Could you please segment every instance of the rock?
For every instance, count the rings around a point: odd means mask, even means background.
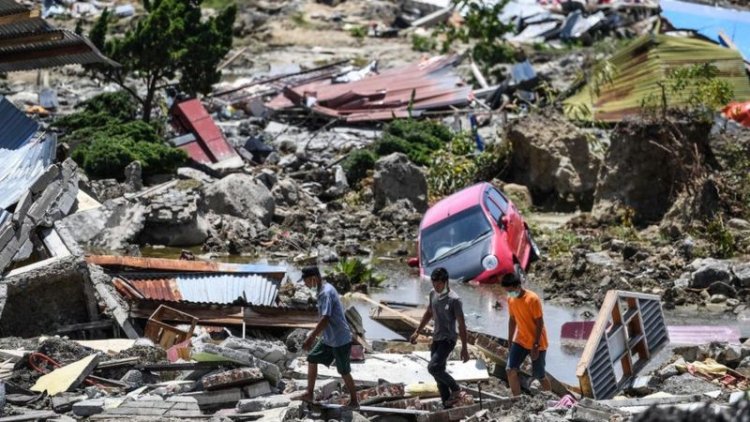
[[[700,394],[715,391],[717,387],[712,383],[697,377],[689,373],[685,373],[678,376],[674,376],[667,379],[662,383],[660,390],[661,391],[675,395],[685,395]]]
[[[237,404],[236,408],[239,413],[257,412],[277,408],[286,407],[290,405],[291,401],[288,397],[281,395],[265,397],[259,397],[250,399],[240,400]]]
[[[686,278],[680,278],[674,281],[674,286],[675,288],[684,289],[690,286],[690,279]]]
[[[175,187],[151,199],[147,209],[145,229],[139,238],[140,243],[161,244],[169,246],[187,246],[200,245],[208,238],[209,226],[205,216],[198,210],[198,194],[192,189],[183,190]]]
[[[394,222],[400,222],[405,221],[411,224],[418,224],[421,220],[422,214],[415,209],[411,202],[405,199],[400,199],[393,203],[388,205],[379,212],[379,215],[382,220]],[[360,221],[360,227],[365,223],[369,222],[368,226],[375,226],[379,222],[373,218],[371,219],[366,217]]]
[[[293,353],[296,353],[302,350],[302,346],[307,337],[309,330],[303,329],[295,329],[287,335],[285,340],[285,344],[288,350]]]
[[[711,304],[712,303],[722,303],[726,302],[727,298],[725,295],[719,294],[712,294],[709,300]]]
[[[250,175],[242,174],[231,174],[205,188],[205,199],[209,208],[219,214],[228,214],[236,217],[258,220],[266,227],[270,225],[274,213],[275,205],[273,197],[267,187]]]
[[[130,385],[132,389],[136,389],[141,387],[145,385],[144,380],[143,373],[138,370],[132,369],[125,373],[125,375],[119,381],[124,382]]]
[[[673,351],[674,354],[680,356],[687,362],[693,362],[697,360],[703,361],[702,360],[709,356],[708,351],[706,346],[682,346],[674,348]]]
[[[557,114],[532,114],[517,120],[509,125],[506,135],[513,147],[509,181],[526,186],[535,198],[552,198],[556,200],[566,200],[571,196],[575,205],[588,208],[592,202],[601,160],[589,149],[589,140],[586,134]]]
[[[731,218],[733,219],[728,220],[726,224],[728,228],[733,229],[739,231],[750,231],[750,223],[746,220],[735,218]]]
[[[609,267],[614,265],[615,263],[613,259],[609,257],[610,256],[603,252],[599,252],[595,253],[586,253],[586,260],[589,264],[605,267]]]
[[[737,287],[746,288],[750,288],[750,263],[743,263],[734,266],[733,270],[736,280]]]
[[[194,180],[206,184],[210,183],[214,181],[214,179],[205,173],[199,170],[193,168],[187,167],[181,167],[177,169],[177,176],[181,179],[190,180]]]
[[[124,185],[126,186],[126,192],[137,192],[141,190],[143,186],[142,177],[142,164],[138,161],[133,161],[125,167],[124,171],[125,179]]]
[[[420,169],[409,161],[406,155],[399,153],[395,153],[379,159],[376,163],[373,186],[374,202],[374,208],[376,212],[401,199],[408,199],[417,211],[424,213],[427,209],[427,183],[424,175]]]
[[[728,298],[732,298],[736,297],[737,293],[735,289],[727,283],[721,282],[713,282],[708,288],[708,292],[713,295],[718,294],[722,295]]]
[[[209,343],[193,343],[192,355],[206,356],[212,358],[219,356],[225,359],[240,363],[246,366],[260,369],[266,379],[273,385],[277,385],[281,378],[281,372],[278,366],[262,360],[255,357],[250,353],[244,350],[237,350],[224,347]]]
[[[232,349],[243,350],[247,351],[257,358],[276,365],[282,368],[286,367],[287,360],[287,352],[286,348],[282,342],[248,338],[244,339],[236,337],[229,337],[221,343],[221,346]]]
[[[299,204],[301,197],[301,193],[297,183],[290,179],[282,179],[274,186],[271,192],[277,205],[293,207]]]
[[[732,276],[731,270],[727,262],[713,259],[707,259],[701,260],[699,259],[692,262],[690,266],[696,270],[691,275],[691,287],[700,289],[705,288],[716,282],[730,283]]]
[[[277,177],[276,173],[269,169],[263,169],[256,177],[259,181],[265,185],[271,191],[278,181],[278,177]]]
[[[633,223],[645,223],[662,220],[686,185],[695,182],[697,171],[709,172],[703,163],[710,162],[713,157],[709,144],[710,124],[704,124],[691,120],[673,122],[670,126],[636,119],[623,121],[612,133],[610,145],[606,152],[597,183],[593,210],[593,214],[606,213],[614,206],[631,210]],[[711,181],[706,181],[706,195],[701,195],[701,200],[691,201],[688,205],[691,210],[711,212],[709,201],[716,192],[711,190]]]
[[[270,385],[268,381],[260,381],[262,382],[255,383],[248,386],[244,386],[242,390],[246,398],[250,398],[250,399],[270,394],[272,391]]]
[[[118,199],[106,202],[100,207],[76,213],[69,216],[57,223],[66,229],[80,245],[105,251],[121,251],[129,244],[135,242],[145,225],[146,206],[137,202],[131,202],[122,197]]]
[[[710,348],[710,356],[718,362],[725,365],[733,367],[741,362],[742,358],[742,349],[740,345],[724,343],[711,343]]]
[[[516,206],[518,208],[522,210],[531,208],[533,204],[531,194],[528,188],[525,186],[513,183],[507,183],[502,186],[502,190],[506,195]]]
[[[73,405],[73,413],[77,416],[82,417],[86,417],[98,414],[104,412],[105,400],[103,399],[91,399],[78,402]]]

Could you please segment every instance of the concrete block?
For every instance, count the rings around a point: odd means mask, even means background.
[[[16,253],[13,257],[13,261],[18,262],[23,261],[29,258],[33,251],[33,242],[27,237],[26,241],[21,244]]]
[[[58,413],[66,413],[72,410],[73,405],[86,399],[88,397],[84,395],[60,395],[51,398],[51,405],[53,410]]]
[[[198,404],[197,398],[180,395],[176,396],[173,396],[166,399],[166,402],[171,403],[181,403]]]
[[[244,385],[259,381],[263,379],[263,374],[259,368],[238,368],[203,377],[202,382],[203,385],[206,390],[211,390]]]
[[[33,194],[37,194],[45,190],[47,186],[53,182],[60,174],[60,168],[56,165],[51,165],[38,179],[31,185],[30,190]]]
[[[47,186],[43,193],[36,199],[29,209],[27,216],[34,222],[38,224],[43,220],[45,215],[54,203],[62,187],[60,181],[56,181]]]
[[[205,418],[205,415],[201,412],[197,410],[174,410],[174,409],[165,413],[163,416],[167,418]]]
[[[13,216],[13,222],[17,225],[21,224],[26,217],[26,215],[33,202],[31,191],[27,190],[20,198],[16,206]]]
[[[245,351],[229,349],[229,348],[207,343],[194,345],[192,354],[192,358],[198,361],[207,360],[216,360],[217,356],[227,360],[239,363],[248,367],[254,367],[260,369],[266,379],[274,386],[278,384],[281,379],[281,372],[278,366],[262,360]]]
[[[750,390],[748,391],[740,391],[731,393],[729,399],[729,404],[733,404],[743,399],[747,399],[750,400]]]
[[[1,251],[15,235],[15,230],[12,223],[8,221],[0,227],[0,249]]]
[[[241,390],[238,387],[233,389],[199,392],[183,394],[183,397],[190,397],[196,400],[200,408],[211,408],[229,406],[234,406],[243,398]]]
[[[104,399],[91,399],[78,402],[73,404],[72,408],[74,415],[82,417],[86,417],[101,413],[104,411],[105,404]]]
[[[166,413],[167,409],[154,408],[146,407],[122,407],[114,409],[109,410],[105,413],[108,415],[116,415],[137,416],[158,417],[162,416]]]
[[[289,398],[282,395],[276,395],[278,396],[261,397],[250,399],[240,400],[237,404],[237,409],[240,413],[255,412],[290,406],[291,401]]]
[[[242,390],[246,398],[254,398],[270,394],[272,393],[270,385],[267,380],[261,382],[255,383],[244,387]]]

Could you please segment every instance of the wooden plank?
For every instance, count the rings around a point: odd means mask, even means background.
[[[31,387],[31,391],[42,392],[46,391],[51,396],[67,391],[79,385],[93,370],[98,362],[98,355],[91,355],[71,364],[56,369],[38,379],[34,386]]]
[[[8,15],[4,16],[0,16],[0,25],[8,25],[40,17],[40,10],[36,9]]]

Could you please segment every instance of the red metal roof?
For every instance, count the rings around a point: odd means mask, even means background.
[[[238,156],[234,149],[227,141],[213,119],[199,100],[191,99],[178,104],[174,107],[173,112],[175,118],[174,125],[183,132],[189,132],[195,135],[196,140],[179,146],[179,148],[184,149],[193,160],[206,164],[215,163]]]
[[[423,229],[441,221],[451,215],[454,215],[464,210],[481,203],[482,195],[485,189],[490,184],[482,182],[459,191],[443,199],[431,207],[424,215],[419,229]]]
[[[379,74],[367,77],[358,81],[340,84],[334,84],[331,79],[321,80],[286,88],[282,94],[266,104],[270,109],[281,110],[296,105],[306,106],[310,101],[315,101],[312,110],[331,118],[342,118],[350,122],[363,121],[386,120],[409,116],[408,108],[415,112],[455,105],[464,105],[473,99],[472,89],[464,84],[460,77],[455,74],[452,67],[458,60],[458,56],[438,56],[421,62],[383,71]]]

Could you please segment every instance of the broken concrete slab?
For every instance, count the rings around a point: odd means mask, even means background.
[[[48,395],[53,396],[71,389],[81,384],[86,377],[90,375],[97,364],[99,359],[99,355],[91,355],[71,364],[59,368],[39,378],[35,384],[31,387],[31,391],[42,392],[46,391]]]
[[[17,204],[14,212],[12,221],[17,225],[21,224],[25,219],[28,212],[33,202],[32,195],[30,191],[26,191],[20,198]],[[0,241],[0,246],[2,243]]]
[[[260,369],[252,367],[253,368],[238,368],[210,375],[203,377],[202,382],[203,387],[207,390],[222,389],[237,386],[241,386],[263,380],[263,375]]]
[[[189,393],[182,394],[185,397],[190,397],[194,398],[201,409],[221,408],[228,406],[235,406],[243,397],[242,391],[238,388],[230,389]]]
[[[60,168],[56,165],[50,165],[44,173],[40,176],[37,179],[30,187],[29,190],[34,194],[38,194],[45,190],[60,174]]]
[[[92,399],[80,401],[73,404],[72,409],[73,413],[77,416],[86,417],[101,413],[105,410],[105,400],[102,398],[99,399]]]
[[[291,404],[291,400],[287,397],[283,395],[275,395],[277,396],[262,397],[240,400],[237,404],[236,408],[240,413],[256,412],[278,408],[287,407]]]
[[[229,348],[207,343],[194,345],[191,355],[193,359],[200,362],[211,361],[233,361],[249,367],[254,367],[260,369],[266,379],[275,387],[281,379],[281,372],[278,366],[267,362],[257,358],[247,351],[230,349]]]
[[[262,381],[241,388],[245,398],[254,398],[271,394],[272,390],[270,385],[268,381]]]

